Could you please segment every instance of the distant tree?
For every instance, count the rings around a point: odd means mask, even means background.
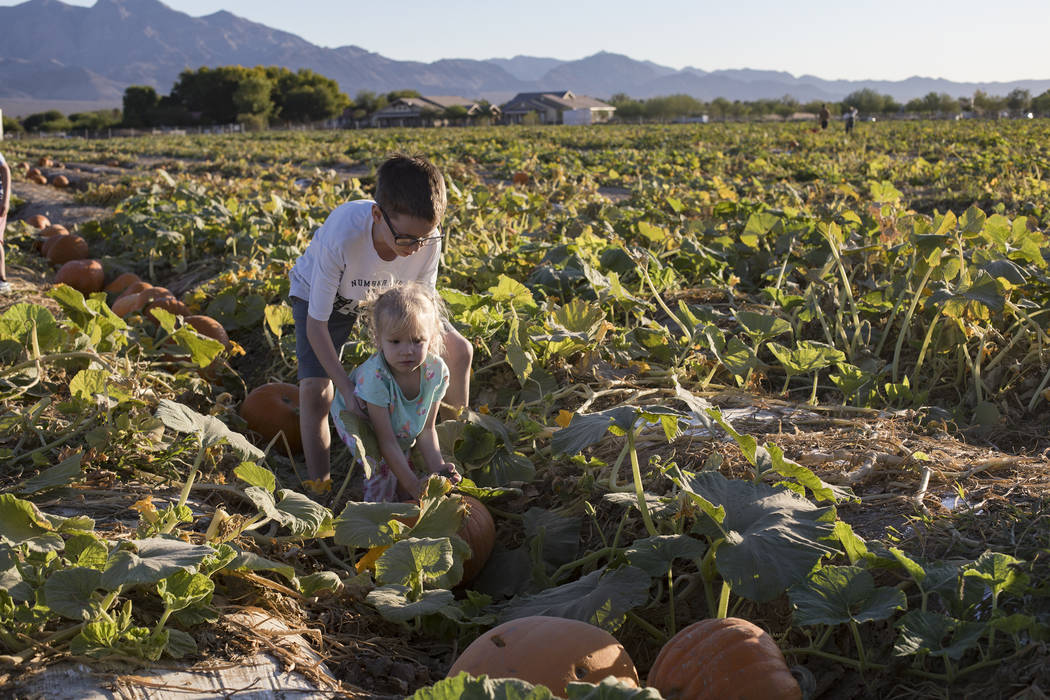
[[[1030,110],[1032,99],[1030,91],[1026,89],[1014,89],[1005,98],[1006,107],[1016,115],[1020,115]]]
[[[25,130],[21,122],[15,118],[5,115],[2,118],[2,125],[3,133],[7,134],[10,133],[23,133]]]
[[[83,113],[74,113],[69,115],[73,130],[99,131],[119,125],[122,120],[121,110],[115,109],[101,110]]]
[[[389,92],[386,95],[387,102],[389,103],[401,98],[418,98],[423,96],[418,91],[409,89],[402,89]]]
[[[615,115],[616,118],[623,121],[633,121],[642,119],[645,115],[645,106],[642,101],[634,99],[623,93],[618,93],[611,96],[608,103],[616,108]]]
[[[993,96],[987,95],[983,90],[976,90],[972,99],[974,110],[980,114],[991,116],[997,115],[1005,106],[1005,98],[998,96]]]
[[[152,126],[159,100],[156,90],[151,86],[132,85],[125,89],[123,100],[123,125],[134,128]]]
[[[468,112],[467,108],[461,105],[453,105],[446,108],[441,114],[442,118],[451,123],[461,123],[465,122],[468,116]]]
[[[725,97],[718,97],[710,102],[710,107],[713,114],[716,115],[719,120],[725,121],[729,112],[731,104]]]
[[[233,95],[233,106],[237,115],[236,120],[252,131],[266,126],[269,118],[275,107],[271,95],[274,85],[264,71],[254,71],[239,80]]]
[[[54,132],[67,131],[72,128],[72,122],[60,112],[57,110],[48,110],[48,111],[27,116],[22,122],[24,128],[28,131],[33,131]]]
[[[351,105],[351,101],[340,91],[337,82],[307,69],[302,69],[294,73],[281,69],[273,99],[277,116],[281,121],[298,122],[308,122],[336,117]]]
[[[1031,108],[1037,113],[1043,116],[1050,116],[1050,89],[1033,98],[1032,101]],[[6,129],[6,122],[5,124],[5,131]]]
[[[900,107],[891,96],[879,94],[874,89],[865,88],[849,94],[841,103],[843,113],[852,106],[862,113],[867,114],[882,114],[895,111]]]

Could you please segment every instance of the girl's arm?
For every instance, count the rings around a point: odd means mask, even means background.
[[[395,476],[401,488],[414,498],[419,497],[420,481],[409,465],[406,457],[400,448],[391,423],[388,407],[367,402],[368,416],[376,436],[380,452],[387,465]]]
[[[435,401],[432,405],[424,427],[417,439],[417,445],[423,457],[426,467],[430,472],[447,476],[455,484],[462,480],[453,463],[447,462],[441,454],[436,429],[436,418],[441,401]]]

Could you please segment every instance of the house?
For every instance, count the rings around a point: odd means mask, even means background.
[[[403,97],[395,100],[370,116],[372,125],[378,127],[435,126],[462,123],[468,120],[486,117],[493,119],[499,119],[499,108],[458,96],[423,96],[419,97]]]
[[[503,121],[509,124],[520,124],[531,119],[527,116],[534,113],[540,124],[587,124],[608,122],[615,111],[615,107],[590,97],[576,95],[569,90],[560,91],[520,93],[502,107]]]

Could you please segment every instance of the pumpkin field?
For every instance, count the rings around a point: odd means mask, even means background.
[[[790,123],[467,128],[149,136],[112,140],[30,139],[2,143],[14,176],[6,265],[17,294],[0,297],[0,688],[17,696],[51,666],[81,663],[112,688],[150,668],[234,663],[262,649],[311,683],[315,697],[420,698],[1037,698],[1050,688],[1050,276],[1050,123],[1045,120],[862,123],[851,137]],[[475,347],[469,409],[437,425],[443,450],[465,477],[461,484],[430,478],[418,503],[363,503],[361,466],[335,437],[331,488],[318,493],[307,480],[296,426],[294,337],[287,273],[330,211],[347,200],[371,197],[376,166],[394,150],[427,155],[445,172],[449,201],[438,287],[452,323]],[[282,635],[230,621],[245,611],[260,611],[286,625]],[[341,357],[348,370],[374,352],[356,333]]]

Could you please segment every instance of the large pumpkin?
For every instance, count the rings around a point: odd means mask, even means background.
[[[112,303],[111,310],[120,317],[124,318],[130,314],[141,311],[145,305],[145,301],[139,293],[121,296]]]
[[[556,695],[564,696],[568,682],[597,683],[610,674],[629,686],[638,686],[638,677],[633,662],[624,647],[608,632],[582,621],[548,616],[529,616],[508,621],[484,633],[466,648],[449,670],[448,677],[452,677],[464,670],[474,676],[486,675],[492,678],[516,678],[537,685],[544,685]]]
[[[37,214],[30,217],[26,220],[29,225],[38,229],[44,229],[51,225],[49,219],[45,216],[41,214]]]
[[[456,534],[470,545],[472,556],[464,562],[461,584],[466,584],[472,581],[480,572],[489,558],[495,542],[495,527],[491,514],[483,503],[475,498],[465,494],[459,494],[467,510],[460,528]]]
[[[45,253],[48,260],[55,265],[60,265],[71,260],[83,259],[88,257],[89,251],[88,243],[78,234],[53,236],[45,243]]]
[[[292,452],[301,452],[302,446],[299,417],[299,393],[296,385],[285,383],[269,383],[260,386],[249,393],[242,404],[240,414],[247,424],[249,429],[257,433],[268,442],[280,432],[284,433]],[[275,444],[283,447],[283,443],[279,440]]]
[[[91,259],[81,259],[68,261],[58,270],[55,276],[55,284],[64,283],[76,289],[86,296],[92,293],[101,291],[104,279],[104,270],[100,261]]]
[[[231,344],[227,333],[222,325],[213,318],[206,315],[189,315],[185,317],[184,322],[191,326],[200,334],[213,339],[221,343],[225,349],[230,350]]]
[[[801,700],[801,689],[789,670],[782,653],[770,635],[749,621],[736,618],[702,620],[682,629],[663,646],[649,672],[647,685],[658,689],[663,697],[673,700]]]

